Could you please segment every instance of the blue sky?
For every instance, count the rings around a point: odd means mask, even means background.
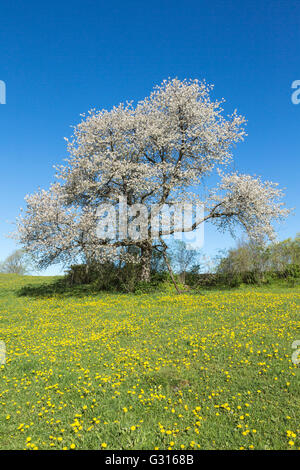
[[[293,235],[300,231],[298,201],[299,197],[300,143],[299,137],[300,105],[291,104],[292,82],[300,78],[299,48],[300,44],[300,2],[296,0],[283,1],[273,0],[225,0],[192,0],[188,2],[163,0],[150,2],[83,0],[42,2],[29,0],[25,1],[12,1],[1,3],[0,53],[0,80],[5,81],[7,89],[7,103],[0,106],[0,155],[1,159],[0,210],[0,259],[5,258],[15,247],[15,243],[4,236],[14,228],[12,224],[24,203],[24,196],[40,187],[47,188],[53,179],[53,165],[61,162],[67,156],[64,136],[70,136],[73,126],[80,120],[80,114],[92,108],[108,108],[128,99],[138,100],[148,95],[154,85],[169,77],[205,79],[215,85],[213,97],[226,99],[225,111],[231,113],[235,108],[248,119],[247,139],[235,149],[235,168],[240,171],[258,175],[277,182],[286,189],[286,202],[289,207],[296,207],[295,213],[278,231],[279,240]],[[204,250],[212,256],[218,249],[231,247],[234,243],[230,236],[217,233],[206,225]]]

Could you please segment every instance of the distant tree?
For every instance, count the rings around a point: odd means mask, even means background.
[[[185,284],[186,272],[194,267],[194,270],[199,256],[199,252],[194,249],[189,249],[186,243],[180,240],[174,241],[169,250],[170,256],[170,261],[172,266],[174,270],[180,274],[181,281]]]
[[[283,271],[287,265],[295,264],[293,265],[300,265],[300,234],[297,234],[294,240],[290,238],[278,243],[269,245],[267,250],[268,268],[276,271]]]
[[[30,262],[24,250],[20,249],[15,251],[5,259],[3,263],[1,263],[0,267],[0,271],[3,273],[7,273],[23,275],[28,273],[30,269]]]
[[[220,260],[218,267],[218,272],[239,274],[238,273],[255,271],[260,272],[264,270],[265,262],[265,249],[263,245],[256,243],[252,241],[238,240],[236,247],[229,250],[227,256]]]
[[[249,272],[263,273],[269,271],[280,272],[286,270],[287,267],[293,265],[300,265],[300,236],[298,233],[295,239],[289,239],[279,242],[271,243],[267,246],[257,243],[252,240],[247,241],[243,240],[238,241],[236,247],[229,250],[227,254],[219,260],[217,271],[224,274],[229,273],[237,274]]]

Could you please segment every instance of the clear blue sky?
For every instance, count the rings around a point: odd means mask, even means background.
[[[241,171],[259,175],[278,182],[286,189],[286,205],[296,208],[295,214],[278,230],[280,240],[300,232],[298,207],[300,163],[300,106],[291,103],[291,83],[300,78],[300,0],[206,0],[176,1],[164,0],[147,2],[86,0],[18,1],[1,2],[0,53],[0,79],[7,83],[7,104],[0,106],[1,197],[0,202],[0,259],[6,257],[15,247],[14,242],[5,238],[5,234],[13,229],[12,223],[18,214],[25,194],[35,191],[39,186],[47,188],[53,177],[53,165],[61,162],[67,155],[63,136],[71,136],[71,127],[80,120],[79,115],[93,107],[108,108],[128,99],[138,100],[148,95],[154,85],[169,77],[205,79],[215,85],[214,98],[226,98],[225,111],[232,112],[235,108],[248,119],[248,138],[235,149],[236,168]],[[217,234],[206,225],[204,250],[209,254],[234,244],[231,237]]]

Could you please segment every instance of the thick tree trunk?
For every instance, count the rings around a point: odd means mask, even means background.
[[[151,276],[151,266],[152,248],[151,244],[147,243],[141,247],[141,280],[146,282],[150,282]]]

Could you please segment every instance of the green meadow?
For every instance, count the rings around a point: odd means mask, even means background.
[[[244,288],[204,291],[198,294],[189,293],[178,295],[170,288],[164,292],[138,295],[97,293],[85,288],[60,292],[53,289],[54,278],[0,275],[0,340],[6,344],[6,363],[0,366],[0,449],[177,449],[300,449],[300,392],[299,368],[292,360],[292,343],[300,338],[300,287]]]

